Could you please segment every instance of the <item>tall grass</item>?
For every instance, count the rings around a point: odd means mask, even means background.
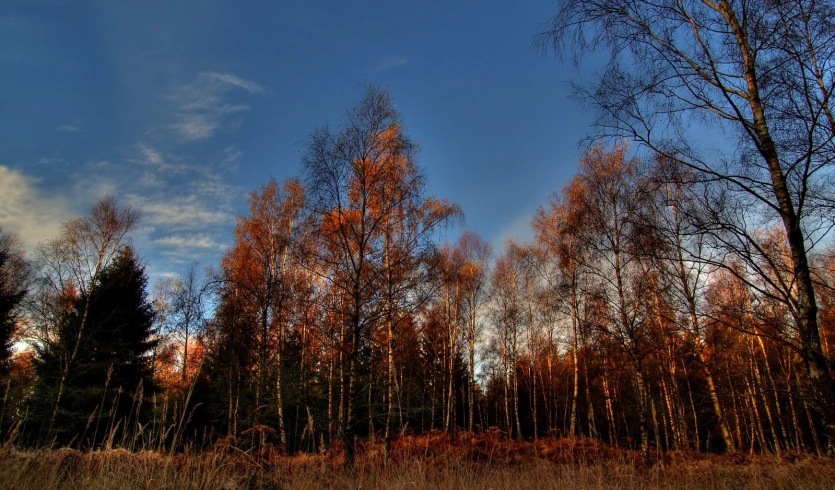
[[[269,447],[245,452],[231,445],[219,446],[212,451],[178,453],[116,449],[84,452],[69,449],[24,451],[8,448],[0,450],[0,487],[24,490],[79,489],[186,489],[228,490],[256,488],[273,489],[355,488],[420,489],[424,488],[457,489],[575,488],[582,489],[788,489],[793,488],[814,489],[835,488],[835,467],[832,460],[807,455],[778,459],[773,456],[714,456],[674,453],[654,461],[648,461],[632,452],[609,450],[590,441],[568,440],[535,443],[497,442],[473,436],[453,443],[440,434],[430,436],[400,439],[387,457],[381,446],[366,445],[353,469],[343,469],[339,450],[327,454],[285,456]]]

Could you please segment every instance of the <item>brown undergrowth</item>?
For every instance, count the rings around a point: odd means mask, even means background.
[[[525,488],[632,489],[746,489],[835,488],[835,466],[831,459],[802,455],[778,458],[764,455],[710,455],[674,452],[646,457],[636,452],[617,449],[586,439],[551,439],[528,442],[508,440],[491,433],[478,435],[461,434],[453,440],[445,433],[434,433],[423,436],[402,438],[394,442],[387,458],[382,444],[365,443],[360,448],[360,455],[354,468],[344,470],[340,448],[320,454],[300,454],[288,456],[270,445],[245,451],[227,442],[210,451],[171,454],[152,451],[128,451],[123,449],[83,452],[67,449],[26,451],[6,448],[0,452],[0,487],[24,490],[80,489],[192,489],[225,490],[248,489],[378,488],[505,489]]]

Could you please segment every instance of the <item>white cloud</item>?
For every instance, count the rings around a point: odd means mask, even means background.
[[[76,126],[70,125],[60,125],[56,128],[60,131],[69,132],[80,132],[83,130],[82,129]]]
[[[228,73],[203,72],[191,83],[178,87],[170,97],[174,105],[174,115],[176,122],[169,127],[184,141],[196,141],[211,138],[219,131],[235,131],[242,123],[241,115],[250,109],[250,105],[231,102],[232,91],[242,90],[250,94],[265,94],[264,86]]]
[[[46,193],[38,188],[38,180],[28,176],[19,171],[0,165],[0,225],[6,230],[17,231],[30,253],[38,243],[53,238],[56,234],[60,223],[72,217],[71,207],[65,198],[52,193]]]

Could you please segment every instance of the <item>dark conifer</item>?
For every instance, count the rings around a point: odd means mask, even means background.
[[[79,353],[74,362],[73,375],[67,382],[67,391],[50,438],[59,443],[68,443],[72,441],[82,447],[100,444],[113,434],[118,442],[126,431],[131,435],[149,412],[149,407],[142,408],[142,401],[157,390],[152,378],[152,369],[150,353],[156,341],[153,337],[154,312],[146,297],[147,277],[132,248],[124,247],[113,262],[104,271],[91,297],[85,333],[80,340]],[[46,345],[39,348],[36,368],[39,379],[34,398],[36,408],[34,417],[48,414],[46,410],[36,410],[46,401],[45,409],[53,398],[56,379],[60,372],[59,365],[66,353],[72,351],[81,319],[81,307],[87,299],[82,294],[74,301],[74,308],[61,328],[55,345]],[[31,430],[40,431],[45,425],[35,423]]]

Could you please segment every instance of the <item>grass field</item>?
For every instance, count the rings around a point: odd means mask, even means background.
[[[452,444],[443,436],[399,440],[388,459],[383,457],[382,446],[366,445],[354,468],[343,469],[340,454],[284,456],[269,448],[244,452],[228,445],[212,451],[172,454],[118,449],[83,453],[67,449],[28,451],[10,449],[0,450],[0,488],[27,490],[78,489],[305,489],[324,488],[347,489],[514,489],[518,488],[641,489],[663,488],[668,489],[835,489],[835,460],[790,454],[779,459],[773,456],[726,455],[722,456],[674,453],[649,461],[634,452],[614,450],[588,441],[548,441],[535,443],[489,442],[476,438]]]

